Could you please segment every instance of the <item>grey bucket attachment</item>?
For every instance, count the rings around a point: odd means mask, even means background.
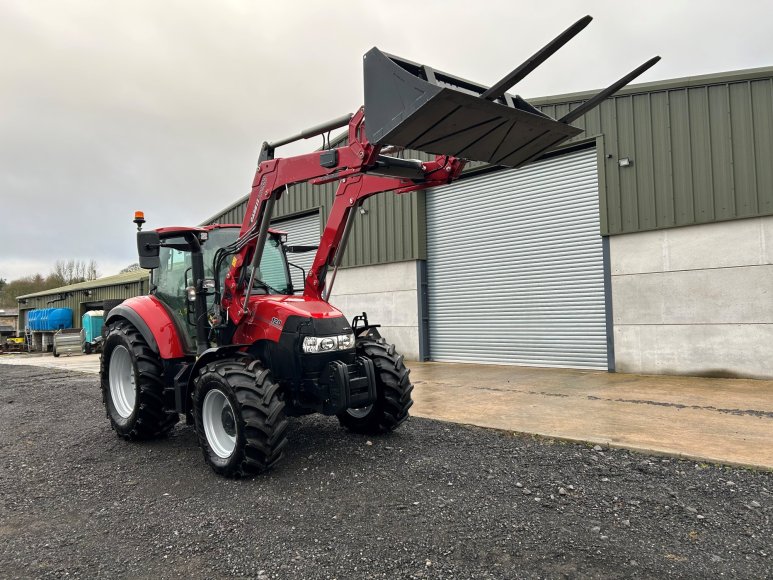
[[[569,124],[577,115],[556,120],[544,114],[520,97],[507,94],[506,90],[523,78],[587,25],[591,19],[585,16],[492,87],[486,87],[383,52],[374,47],[364,56],[365,124],[366,136],[371,143],[403,147],[424,152],[457,157],[511,167],[523,165],[555,146],[579,134],[581,130]],[[590,108],[582,108],[584,113],[652,66],[660,58],[656,57],[605,90],[589,102]]]

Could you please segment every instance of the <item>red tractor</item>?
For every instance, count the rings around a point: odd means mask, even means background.
[[[490,89],[373,49],[364,56],[365,105],[359,111],[274,143],[263,144],[243,224],[199,227],[169,227],[141,232],[144,216],[135,216],[140,266],[152,270],[150,295],[130,299],[109,311],[101,365],[101,388],[108,417],[117,435],[132,441],[164,436],[184,414],[195,427],[206,462],[218,473],[229,477],[261,472],[276,464],[285,449],[288,417],[314,413],[337,416],[343,427],[358,433],[385,433],[405,422],[412,404],[410,374],[395,347],[384,340],[365,314],[349,321],[328,300],[358,208],[368,198],[381,192],[403,193],[441,186],[458,178],[467,159],[510,167],[521,166],[581,131],[569,124],[655,63],[656,57],[561,119],[551,119],[519,97],[505,92],[588,24],[586,16]],[[284,235],[270,227],[275,202],[297,183],[322,184],[335,181],[339,185],[318,248],[287,245]],[[276,147],[348,126],[346,144],[289,158],[274,158]],[[317,250],[302,289],[293,288],[288,268],[288,253]],[[436,154],[433,161],[412,160],[389,154],[406,148]]]

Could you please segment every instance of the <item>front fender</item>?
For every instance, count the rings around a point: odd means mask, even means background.
[[[155,296],[148,295],[131,298],[126,300],[111,310],[105,322],[106,325],[118,319],[125,319],[137,328],[152,350],[158,354],[162,359],[174,359],[188,357],[190,353],[186,352],[185,344],[171,315],[166,308]]]
[[[209,363],[216,360],[234,356],[236,352],[250,347],[252,345],[246,344],[234,344],[223,346],[210,348],[203,352],[196,360],[191,369],[188,381],[190,389],[194,380],[198,374],[199,370]]]
[[[224,358],[235,357],[238,350],[250,347],[248,344],[236,344],[210,348],[203,352],[185,372],[180,383],[176,387],[178,395],[177,405],[179,410],[186,413],[191,410],[192,396],[194,386],[194,382],[201,369],[211,362]]]

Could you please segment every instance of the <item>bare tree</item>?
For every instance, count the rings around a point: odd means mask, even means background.
[[[88,264],[86,272],[86,280],[94,280],[99,277],[99,273],[95,259],[91,259]]]
[[[142,269],[141,268],[139,264],[140,263],[135,262],[122,269],[119,273],[123,273],[134,272]]]
[[[74,259],[68,260],[57,260],[48,279],[56,282],[60,285],[67,285],[95,279],[98,277],[97,263],[93,259],[88,262]]]

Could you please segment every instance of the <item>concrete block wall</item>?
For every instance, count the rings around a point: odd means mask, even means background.
[[[416,261],[401,262],[343,269],[338,271],[331,295],[330,302],[344,313],[349,320],[365,311],[371,323],[383,325],[378,331],[390,342],[395,344],[398,351],[410,360],[418,360],[419,354],[418,290]]]
[[[773,217],[763,217],[610,237],[612,293],[616,368],[618,372],[773,378]]]

